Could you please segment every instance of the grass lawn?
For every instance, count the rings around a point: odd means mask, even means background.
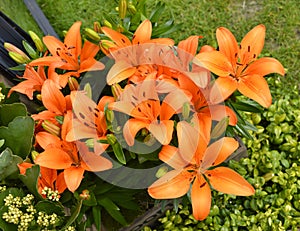
[[[230,29],[236,36],[239,41],[251,28],[260,23],[265,24],[267,31],[265,47],[263,53],[268,54],[278,59],[288,70],[287,74],[282,80],[285,84],[287,93],[290,85],[299,84],[300,76],[299,70],[300,62],[300,10],[298,0],[279,0],[275,1],[271,0],[216,0],[212,1],[202,0],[163,0],[168,6],[168,14],[172,14],[176,19],[176,23],[182,23],[182,29],[172,35],[177,41],[191,35],[195,34],[204,36],[201,42],[203,44],[215,45],[215,29],[220,26],[224,26]],[[69,28],[72,23],[78,20],[83,21],[83,27],[92,27],[94,21],[101,21],[108,13],[112,12],[117,5],[116,1],[95,0],[78,0],[74,1],[60,0],[37,0],[48,19],[58,33]],[[0,3],[0,9],[26,30],[38,30],[36,25],[32,20],[22,0],[2,0]],[[156,0],[149,0],[149,7],[155,4]]]

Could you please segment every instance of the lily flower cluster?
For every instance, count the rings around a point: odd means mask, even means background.
[[[27,95],[29,99],[38,98],[42,103],[45,110],[31,116],[35,121],[35,139],[32,163],[25,162],[18,165],[22,175],[33,165],[40,165],[40,174],[38,185],[41,196],[45,188],[61,194],[67,190],[74,192],[78,189],[86,172],[99,172],[113,168],[115,164],[114,156],[108,155],[111,151],[124,165],[129,158],[125,152],[147,155],[137,147],[142,143],[151,147],[155,143],[160,144],[154,150],[159,160],[171,169],[148,187],[148,194],[155,199],[165,199],[178,198],[188,194],[191,200],[194,218],[204,220],[209,214],[211,203],[211,188],[225,193],[243,196],[253,195],[256,191],[243,177],[233,170],[221,164],[238,149],[239,143],[235,138],[222,136],[226,128],[216,135],[210,132],[223,121],[233,127],[239,122],[233,109],[224,103],[236,90],[265,107],[269,107],[272,102],[270,91],[264,76],[274,72],[284,76],[284,67],[274,58],[259,58],[265,40],[265,28],[262,24],[254,27],[239,44],[228,29],[222,27],[217,29],[218,49],[205,45],[198,50],[200,36],[191,36],[177,44],[170,38],[151,38],[152,24],[148,19],[141,23],[132,36],[127,36],[108,27],[101,27],[101,39],[99,43],[83,40],[80,32],[81,22],[74,23],[67,33],[63,42],[52,36],[45,36],[42,41],[48,50],[42,52],[43,56],[26,63],[25,71],[20,83],[10,89],[10,93],[14,91]],[[91,72],[94,80],[107,83],[100,90],[86,81]],[[107,55],[108,62],[98,61],[96,57]]]

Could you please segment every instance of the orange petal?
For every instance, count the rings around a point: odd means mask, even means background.
[[[112,162],[105,158],[101,156],[89,151],[88,147],[83,143],[78,142],[77,146],[79,150],[80,156],[82,159],[81,165],[85,170],[94,172],[107,170],[111,168],[112,168]]]
[[[71,166],[73,167],[68,168],[64,170],[64,177],[67,187],[71,192],[75,192],[76,190],[79,186],[83,178],[83,175],[85,170],[81,167]]]
[[[204,220],[208,215],[210,211],[211,203],[211,192],[209,184],[207,183],[202,175],[198,175],[200,176],[197,176],[192,186],[191,193],[191,198],[193,213],[194,218],[197,220]]]
[[[147,42],[148,41],[151,39],[152,27],[151,21],[147,19],[143,21],[136,30],[133,36],[132,40],[132,44],[134,45]]]
[[[234,36],[227,28],[221,27],[217,29],[216,34],[217,39],[219,47],[220,52],[222,52],[231,62],[232,66],[235,66],[237,61],[238,49],[238,45],[236,40]]]
[[[258,75],[249,75],[251,76],[246,76],[240,79],[240,80],[238,84],[238,90],[244,95],[257,102],[261,105],[266,108],[270,106],[272,102],[272,98],[267,81],[262,76]]]
[[[136,69],[136,67],[134,67],[130,64],[124,61],[118,61],[112,66],[107,75],[107,84],[110,85],[115,84],[113,83],[118,83],[130,77],[135,73]]]
[[[43,37],[43,41],[46,46],[50,52],[53,56],[57,56],[56,52],[57,50],[57,48],[63,49],[64,47],[64,46],[63,42],[62,42],[55,37],[53,36],[52,36],[47,35]]]
[[[83,61],[88,59],[91,58],[95,57],[98,52],[100,49],[101,48],[97,45],[87,40],[85,40],[80,56],[80,61]]]
[[[124,35],[107,27],[102,27],[101,29],[103,33],[117,44],[117,46],[121,48],[121,47],[130,46],[131,44],[130,40]]]
[[[162,120],[158,122],[160,123],[154,122],[153,122],[150,124],[149,124],[148,128],[150,132],[162,145],[166,145],[169,144],[172,138],[174,122],[170,120]]]
[[[174,45],[174,40],[173,40],[169,38],[154,38],[156,39],[152,39],[148,42],[150,43],[154,43],[167,45],[172,46]]]
[[[49,145],[55,146],[59,146],[61,141],[58,137],[51,134],[47,132],[40,132],[36,134],[36,140],[39,145],[44,149]]]
[[[238,85],[237,81],[233,78],[228,76],[226,77],[220,77],[216,79],[211,89],[209,99],[212,104],[217,104],[223,102],[234,93],[235,90],[237,89]]]
[[[159,159],[166,163],[170,166],[175,169],[181,169],[185,167],[185,166],[189,163],[184,160],[183,160],[178,151],[178,148],[175,147],[170,145],[164,145],[161,150],[159,154]]]
[[[64,177],[64,172],[60,172],[62,173],[58,174],[56,182],[56,188],[60,194],[64,192],[67,187]]]
[[[109,109],[112,110],[118,111],[126,114],[131,115],[133,111],[135,108],[130,102],[118,101],[116,102],[112,102],[114,103],[109,104]]]
[[[226,167],[219,167],[212,170],[206,170],[205,174],[209,180],[210,183],[213,188],[223,193],[231,194],[239,196],[250,196],[254,194],[255,192],[254,188],[240,175],[234,171]]]
[[[54,112],[59,115],[63,115],[66,108],[66,102],[64,96],[60,90],[58,89],[56,84],[51,80],[46,80],[42,88],[41,93],[42,97],[42,101],[45,107],[50,111]]]
[[[206,68],[212,72],[219,76],[227,76],[231,74],[231,73],[234,74],[234,71],[230,61],[224,54],[219,51],[212,51],[210,52],[206,52],[200,53],[196,55],[193,61],[195,64]]]
[[[148,126],[148,123],[135,119],[129,119],[125,124],[123,128],[123,132],[124,138],[129,146],[132,146],[134,143],[135,139],[134,139],[137,133],[140,129],[145,128]]]
[[[202,163],[201,168],[206,169],[207,169],[212,166],[215,166],[221,163],[237,149],[239,145],[237,141],[233,138],[229,137],[223,137],[208,146],[204,154]]]
[[[43,181],[47,183],[46,187],[47,186],[53,188],[54,182],[57,178],[57,170],[52,169],[43,167],[40,167],[40,179],[41,177]]]
[[[197,129],[195,129],[192,125],[185,121],[180,121],[177,125],[177,134],[178,140],[179,146],[178,144],[179,150],[181,155],[184,160],[190,163],[193,159],[198,147],[200,138],[200,135]]]
[[[102,62],[97,61],[93,58],[91,58],[83,60],[80,64],[80,70],[77,72],[81,73],[83,72],[92,71],[103,70],[105,68],[104,64],[100,63]]]
[[[186,52],[191,55],[196,55],[197,50],[198,46],[198,42],[201,37],[202,36],[191,36],[186,39],[179,42],[178,45],[179,55],[181,52],[179,51],[183,50],[182,51]]]
[[[65,37],[64,42],[67,46],[68,47],[74,47],[71,49],[69,49],[70,54],[71,53],[77,58],[81,52],[82,40],[80,33],[81,22],[79,21],[78,21],[74,23],[68,31]]]
[[[209,110],[204,110],[207,108],[205,108],[198,113],[197,114],[197,118],[198,127],[197,129],[200,133],[201,137],[205,140],[206,144],[208,144],[210,140],[210,136],[212,124],[212,117]]]
[[[29,65],[34,66],[39,66],[41,65],[46,66],[50,66],[51,64],[55,66],[56,65],[58,67],[62,65],[63,65],[63,63],[60,57],[56,56],[45,56],[47,57],[42,57],[34,60],[29,63]]]
[[[73,162],[71,158],[67,153],[62,150],[58,148],[48,148],[48,149],[38,155],[34,161],[35,161],[35,163],[40,165],[41,166],[54,169],[65,169],[71,167],[71,166]]]
[[[180,113],[184,103],[188,103],[190,102],[192,97],[190,93],[188,91],[180,90],[182,89],[177,89],[172,91],[165,97],[161,106],[160,113],[160,119],[163,120],[167,120],[171,118],[175,113]]]
[[[257,60],[250,64],[243,74],[248,75],[258,75],[263,76],[267,75],[271,73],[277,73],[283,76],[285,73],[284,67],[282,65],[279,61],[273,58],[265,57]]]
[[[249,63],[251,60],[256,59],[261,52],[264,46],[265,34],[265,30],[266,30],[264,25],[260,24],[252,29],[252,30],[248,32],[242,40],[240,44],[240,52],[239,56],[241,59],[241,63]]]
[[[149,195],[154,198],[157,199],[169,199],[181,197],[187,193],[190,187],[190,184],[193,179],[190,173],[186,171],[180,170],[172,170],[164,175],[150,186],[149,185],[148,191]]]
[[[223,119],[225,117],[229,117],[229,124],[233,126],[237,124],[237,117],[235,113],[232,109],[227,106],[223,105],[211,105],[201,110],[202,113],[210,113],[212,117],[212,120],[219,121]]]
[[[34,165],[31,163],[23,162],[19,164],[17,164],[17,165],[19,169],[20,173],[21,174],[25,175],[26,173],[26,171],[27,169],[32,167]]]
[[[198,70],[194,72],[185,72],[186,76],[188,76],[197,86],[201,88],[205,88],[208,84],[209,81],[211,77],[211,73],[206,69],[202,68],[202,70],[200,69],[201,67],[196,66],[196,67]]]

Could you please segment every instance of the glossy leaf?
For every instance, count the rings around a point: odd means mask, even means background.
[[[102,199],[98,199],[99,206],[100,205],[104,207],[104,208],[111,216],[112,217],[122,225],[125,226],[127,225],[127,223],[124,217],[121,213],[119,208],[113,201],[108,198],[100,198]]]
[[[27,110],[25,105],[21,103],[14,103],[12,104],[6,104],[0,105],[0,124],[3,126],[8,126],[8,125],[15,117],[20,116],[27,116]]]
[[[42,201],[39,201],[35,206],[36,210],[38,211],[42,211],[48,214],[56,213],[56,214],[60,216],[64,216],[65,215],[64,211],[64,207],[59,203],[58,202],[54,202],[46,200]]]
[[[43,199],[41,195],[38,192],[37,185],[38,179],[40,172],[40,168],[37,164],[26,170],[26,174],[25,175],[21,175],[20,173],[19,177],[20,179],[32,194],[36,197],[40,199]]]
[[[32,142],[34,131],[34,122],[32,118],[30,117],[20,117],[20,116],[15,118],[9,123],[7,127],[1,126],[0,129],[0,139],[5,139],[5,143],[2,148],[3,149],[7,147],[9,147],[15,155],[17,155],[25,159],[26,157],[30,152],[32,146]]]
[[[94,222],[95,226],[98,231],[101,231],[101,207],[99,206],[93,206],[92,208],[92,212],[94,220]]]
[[[6,148],[0,155],[0,181],[13,174],[18,172],[18,168],[17,164],[21,163],[23,160],[19,156],[13,155],[12,151],[8,148]]]

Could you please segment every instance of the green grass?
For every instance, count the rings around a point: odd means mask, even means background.
[[[281,61],[288,70],[287,74],[282,80],[286,85],[287,93],[289,85],[299,84],[300,76],[299,71],[300,61],[300,10],[298,0],[279,0],[275,1],[271,0],[252,1],[240,0],[216,0],[212,1],[204,0],[164,0],[169,10],[175,17],[176,23],[182,23],[181,30],[171,35],[177,41],[185,38],[191,35],[195,34],[204,36],[200,44],[216,45],[215,32],[217,27],[224,26],[230,29],[236,35],[237,40],[241,40],[246,33],[257,24],[265,24],[267,30],[265,46],[263,53],[271,55]],[[83,22],[83,27],[92,27],[94,21],[101,21],[107,13],[112,12],[117,5],[115,1],[95,0],[79,0],[75,1],[59,0],[37,0],[42,9],[57,32],[61,34],[61,31],[66,30],[71,26],[73,22],[79,20]],[[26,30],[37,28],[30,20],[29,15],[21,0],[2,0],[0,3],[0,9],[6,13],[21,26]],[[157,1],[153,0],[148,0],[149,8]]]

